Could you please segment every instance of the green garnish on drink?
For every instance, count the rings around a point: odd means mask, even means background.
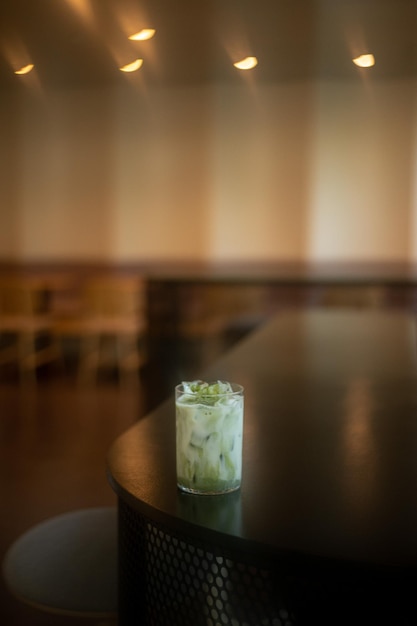
[[[243,387],[223,381],[210,382],[198,381],[184,382],[176,387],[177,480],[179,488],[192,493],[203,493],[207,494],[224,493],[239,488],[241,480],[242,464],[243,398]]]

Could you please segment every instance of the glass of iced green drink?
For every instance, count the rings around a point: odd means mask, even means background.
[[[210,382],[199,381],[183,382],[175,387],[176,417],[176,462],[178,487],[187,493],[213,495],[234,491],[240,487],[242,467],[243,413],[244,400],[242,385],[222,381]]]

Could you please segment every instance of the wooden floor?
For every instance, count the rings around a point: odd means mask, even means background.
[[[0,558],[2,559],[9,545],[22,533],[35,524],[49,517],[77,508],[115,504],[115,497],[107,481],[105,466],[106,454],[114,439],[172,393],[174,385],[182,380],[197,377],[203,368],[237,340],[237,336],[220,339],[215,337],[204,340],[170,340],[156,341],[150,346],[148,362],[129,384],[121,385],[116,372],[102,372],[94,384],[80,386],[71,365],[49,366],[38,372],[36,385],[20,380],[18,374],[11,369],[0,371],[0,483],[1,505],[0,528]],[[24,607],[12,598],[0,581],[0,626],[62,626],[80,622],[46,614]]]

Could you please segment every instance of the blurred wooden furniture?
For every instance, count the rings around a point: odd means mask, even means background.
[[[17,363],[21,375],[30,375],[34,378],[36,368],[40,365],[60,358],[61,354],[58,345],[52,332],[52,317],[48,305],[48,286],[42,278],[26,275],[11,274],[0,277],[0,365],[13,362]]]
[[[99,369],[116,365],[119,373],[124,377],[141,366],[146,358],[146,348],[145,344],[147,328],[146,295],[146,285],[144,280],[137,276],[123,276],[104,273],[85,277],[79,287],[78,298],[78,310],[72,311],[68,316],[55,318],[54,331],[58,337],[73,336],[79,340],[79,379],[86,382],[96,377]]]

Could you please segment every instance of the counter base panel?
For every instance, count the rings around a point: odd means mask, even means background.
[[[411,618],[403,600],[407,595],[405,587],[374,581],[355,583],[339,572],[317,571],[315,575],[295,572],[275,560],[267,567],[252,554],[227,550],[222,546],[180,533],[144,516],[119,498],[119,626],[292,626],[315,623],[344,625],[377,623],[389,626],[406,626]]]

